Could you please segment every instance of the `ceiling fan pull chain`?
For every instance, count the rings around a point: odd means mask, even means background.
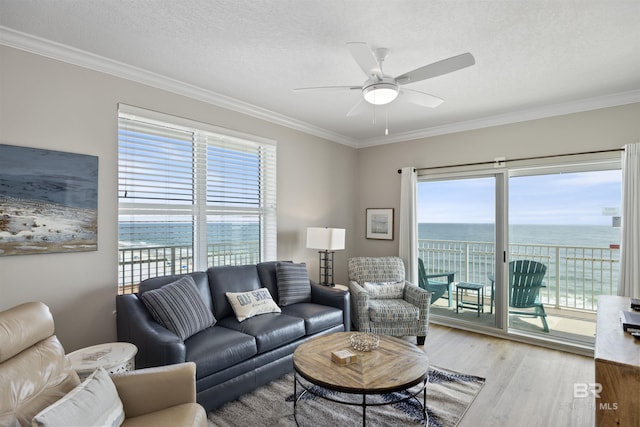
[[[388,111],[389,110],[385,109],[385,135],[388,135]]]

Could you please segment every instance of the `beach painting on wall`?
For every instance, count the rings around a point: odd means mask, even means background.
[[[64,252],[97,251],[98,157],[64,152],[0,144],[0,256]]]

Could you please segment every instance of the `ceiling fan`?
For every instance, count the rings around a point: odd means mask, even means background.
[[[297,88],[293,91],[338,90],[360,90],[364,98],[348,111],[347,116],[352,116],[360,109],[365,101],[374,105],[384,105],[394,101],[400,94],[403,100],[420,106],[434,108],[441,104],[444,100],[439,97],[415,90],[399,87],[412,83],[446,74],[474,65],[475,59],[471,53],[465,53],[432,63],[395,77],[385,75],[382,69],[382,64],[389,54],[389,49],[383,48],[371,49],[365,42],[352,42],[346,43],[353,58],[368,77],[362,85],[356,86],[330,86]]]

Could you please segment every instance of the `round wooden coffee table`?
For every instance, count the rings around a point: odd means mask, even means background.
[[[368,406],[387,405],[413,399],[421,403],[425,425],[427,421],[426,406],[426,388],[428,377],[428,359],[424,351],[407,341],[387,336],[380,336],[380,344],[378,348],[368,352],[354,350],[350,345],[349,337],[355,332],[340,332],[312,339],[298,346],[293,355],[295,373],[294,384],[294,417],[298,425],[296,411],[298,402],[303,395],[309,392],[328,400],[343,404],[362,406],[363,427],[366,425],[366,410]],[[314,393],[313,387],[307,387],[299,380],[298,375],[312,384],[331,390],[345,393],[362,395],[362,403],[349,402]],[[358,355],[358,361],[348,365],[339,365],[331,360],[332,351],[347,349]],[[403,397],[395,401],[379,403],[367,403],[367,395],[400,392]],[[417,391],[407,391],[418,384],[423,384]],[[423,402],[419,401],[416,396],[423,392]],[[298,383],[304,390],[298,395],[297,390]]]

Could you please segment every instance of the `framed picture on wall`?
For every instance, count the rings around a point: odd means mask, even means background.
[[[0,256],[68,252],[97,251],[98,157],[94,156],[18,146],[0,144]]]
[[[393,240],[394,218],[394,208],[366,208],[366,238],[370,239]]]

